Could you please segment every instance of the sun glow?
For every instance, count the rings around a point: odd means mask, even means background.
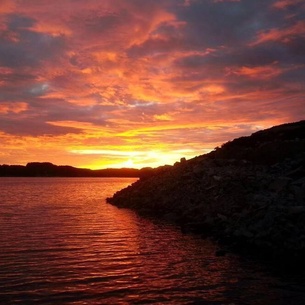
[[[134,163],[132,159],[128,159],[123,165],[125,165],[122,167],[133,168],[135,167],[134,164]]]
[[[156,167],[164,165],[172,165],[183,157],[190,158],[200,154],[204,153],[204,151],[197,151],[189,149],[176,150],[170,151],[161,150],[141,151],[137,151],[101,150],[74,150],[70,152],[79,155],[83,157],[89,158],[95,161],[88,164],[82,166],[93,169],[112,168],[135,168],[140,169],[146,167]]]

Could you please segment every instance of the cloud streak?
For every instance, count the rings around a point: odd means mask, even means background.
[[[246,0],[240,1],[184,0],[115,0],[109,1],[85,0],[63,0],[55,3],[44,0],[0,1],[0,137],[2,148],[0,163],[21,164],[31,161],[50,161],[56,163],[95,168],[124,166],[130,164],[140,167],[174,162],[182,156],[191,157],[208,151],[228,140],[275,124],[305,119],[305,56],[305,4],[298,0]]]

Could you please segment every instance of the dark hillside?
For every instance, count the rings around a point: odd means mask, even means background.
[[[237,159],[241,159],[254,162],[254,163],[270,165],[274,164],[292,156],[296,155],[305,151],[305,121],[294,123],[292,123],[276,126],[266,130],[259,131],[248,137],[242,137],[226,143],[219,149],[217,149],[210,155],[216,158],[221,158],[228,159],[232,158]]]
[[[223,242],[242,248],[249,249],[275,257],[288,258],[301,258],[305,253],[305,121],[295,123],[285,124],[255,133],[248,137],[243,137],[226,143],[221,147],[208,154],[196,157],[187,161],[183,159],[172,166],[168,166],[153,170],[147,175],[136,182],[131,186],[116,193],[108,201],[117,206],[135,209],[140,213],[166,218],[179,224],[184,231],[195,231],[203,235],[212,236]]]

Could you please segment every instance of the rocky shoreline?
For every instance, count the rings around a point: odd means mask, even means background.
[[[183,158],[173,166],[166,166],[155,169],[130,186],[114,194],[112,198],[107,198],[108,202],[119,207],[134,209],[142,214],[164,218],[173,222],[180,226],[183,231],[198,233],[206,237],[212,237],[228,247],[252,252],[265,257],[295,260],[301,259],[305,252],[305,121],[277,126],[227,143],[208,154],[197,157],[187,161]],[[225,254],[221,250],[218,255]]]

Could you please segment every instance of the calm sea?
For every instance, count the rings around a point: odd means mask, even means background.
[[[160,221],[145,219],[126,209],[119,209],[106,203],[105,198],[136,180],[135,179],[113,178],[0,178],[0,304],[71,304],[75,305],[98,304],[222,304],[230,305],[251,304],[276,305],[305,304],[305,288],[300,281],[273,276],[266,268],[247,260],[231,254],[221,257],[215,257],[216,247],[213,243],[192,235],[182,234],[178,228]]]

